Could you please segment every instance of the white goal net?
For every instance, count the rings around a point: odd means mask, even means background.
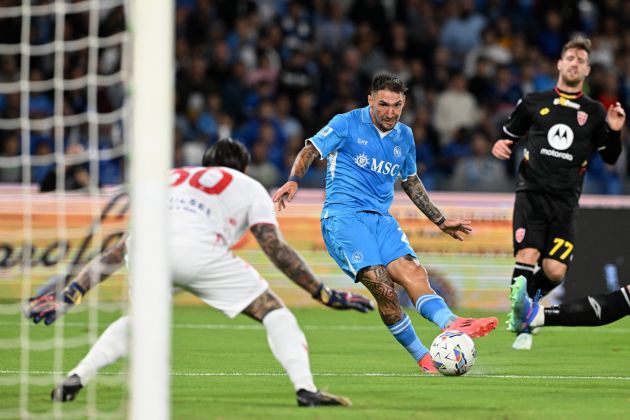
[[[152,51],[146,40],[133,39],[131,19],[143,5],[145,12],[154,9],[155,3],[145,0],[0,0],[0,291],[0,418],[49,418],[122,417],[137,412],[127,395],[142,401],[142,394],[127,385],[129,376],[125,364],[120,362],[105,369],[82,392],[82,400],[67,404],[51,403],[50,391],[84,355],[107,325],[127,310],[127,272],[123,269],[103,285],[93,288],[81,304],[49,326],[31,323],[22,314],[24,302],[45,290],[42,286],[49,283],[59,291],[79,268],[122,234],[137,211],[163,200],[169,155],[168,133],[133,144],[130,140],[137,130],[146,129],[147,122],[132,125],[131,108],[147,107],[146,84],[133,84],[131,68],[160,65],[143,55],[144,64],[137,64],[132,48]],[[167,0],[151,16],[170,37],[168,19],[172,19],[172,4]],[[161,111],[170,109],[171,103],[155,105],[153,115],[164,123],[153,121],[154,129],[169,133],[169,120]],[[131,223],[140,244],[161,237],[155,226],[140,228]],[[162,157],[147,156],[130,159],[132,153],[152,142]],[[142,160],[153,160],[152,180],[134,179],[143,166]],[[152,193],[136,210],[130,205],[140,190]],[[169,43],[157,37],[152,42],[160,42],[167,52],[156,56],[168,66]],[[138,264],[130,266],[135,273],[147,266],[141,253],[137,253]],[[169,74],[169,67],[147,78],[155,90],[155,75]],[[150,238],[141,238],[149,229],[155,230]],[[129,94],[133,87],[139,94],[132,100]],[[168,100],[168,94],[155,98],[161,101]],[[148,37],[157,30],[148,26]],[[145,16],[136,23],[141,30]],[[161,223],[149,217],[147,223]],[[165,416],[169,411],[159,405]],[[149,138],[156,132],[147,130]],[[150,243],[145,251],[152,252]],[[169,370],[162,365],[160,372]]]

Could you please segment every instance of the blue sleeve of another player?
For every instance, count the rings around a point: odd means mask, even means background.
[[[345,113],[341,115],[336,115],[330,122],[311,138],[309,140],[319,151],[322,159],[327,157],[332,152],[339,149],[344,143],[347,137],[348,123]]]
[[[409,133],[410,143],[410,147],[409,147],[400,171],[400,176],[403,181],[407,180],[411,176],[415,175],[417,173],[416,158],[416,154],[415,143],[413,138],[413,134]]]

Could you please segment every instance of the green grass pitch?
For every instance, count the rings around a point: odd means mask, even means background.
[[[323,308],[294,310],[309,342],[312,369],[319,388],[350,397],[353,407],[317,408],[298,408],[290,382],[269,351],[263,327],[243,316],[230,320],[206,306],[175,306],[173,317],[172,388],[172,418],[179,419],[519,419],[564,418],[570,419],[628,418],[630,411],[630,317],[608,326],[595,328],[548,328],[535,338],[533,351],[519,353],[510,348],[514,336],[504,329],[505,314],[499,314],[501,323],[498,329],[487,337],[476,340],[478,357],[472,371],[461,377],[428,376],[420,374],[414,362],[385,329],[376,313],[366,315]],[[105,370],[80,393],[76,401],[64,404],[52,404],[48,397],[53,384],[87,352],[88,311],[66,314],[63,327],[29,326],[28,331],[34,345],[29,351],[17,340],[26,329],[18,315],[0,315],[0,417],[19,417],[20,397],[33,418],[82,418],[88,416],[100,418],[124,418],[127,414],[126,362],[119,362]],[[427,346],[439,332],[437,328],[417,315],[411,314],[416,330]],[[118,315],[111,312],[100,312],[92,338]],[[71,347],[58,352],[45,348],[59,341],[64,332]],[[20,377],[28,379],[28,383],[19,384]],[[467,313],[463,315],[489,315],[480,313]]]

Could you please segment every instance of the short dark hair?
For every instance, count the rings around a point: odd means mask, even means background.
[[[406,92],[407,88],[402,80],[396,76],[390,73],[386,72],[381,72],[374,75],[372,79],[371,88],[371,93],[377,92],[381,90],[388,90],[392,92],[401,93]]]
[[[239,171],[244,172],[250,162],[250,155],[245,146],[240,142],[229,137],[219,140],[207,149],[204,154],[202,161],[202,166],[222,166],[231,168]]]
[[[577,36],[569,41],[563,46],[560,57],[563,58],[568,49],[577,49],[585,51],[589,56],[592,48],[591,40],[580,36]]]

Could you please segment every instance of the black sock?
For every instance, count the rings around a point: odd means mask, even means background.
[[[593,297],[589,296],[555,306],[549,307],[544,309],[545,321],[545,326],[596,326],[609,324],[625,316],[630,315],[630,292],[624,287],[619,290],[608,294],[597,295]]]
[[[516,262],[514,266],[511,282],[513,284],[515,278],[522,275],[526,278],[528,284],[530,283],[534,273],[535,266],[528,264],[524,263]]]
[[[533,275],[532,279],[528,283],[527,291],[529,296],[533,299],[538,289],[541,291],[541,296],[545,296],[553,289],[560,284],[560,282],[556,283],[551,281],[545,274],[543,269],[541,268]]]

